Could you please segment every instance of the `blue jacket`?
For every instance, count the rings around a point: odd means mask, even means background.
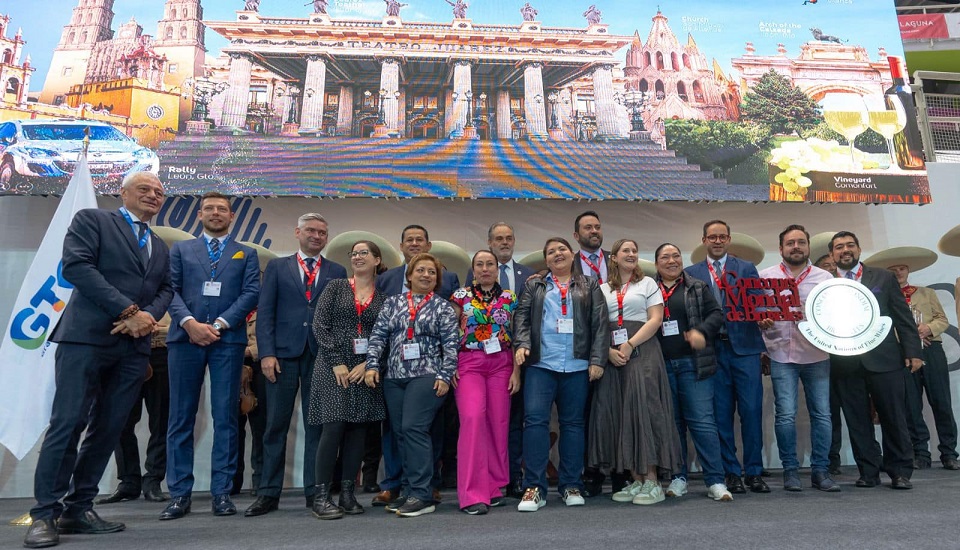
[[[395,268],[390,269],[380,275],[376,279],[376,288],[388,297],[401,293],[405,282],[405,271],[408,265],[404,264]],[[442,283],[437,295],[447,301],[460,286],[459,277],[454,273],[445,269],[442,271]]]
[[[168,343],[189,343],[189,336],[180,324],[185,317],[192,316],[200,323],[212,323],[219,317],[226,321],[230,328],[221,332],[221,343],[247,345],[246,317],[256,307],[260,288],[259,265],[256,251],[239,243],[232,237],[225,242],[214,281],[221,282],[220,296],[203,296],[203,283],[210,280],[211,264],[205,239],[202,235],[195,239],[175,243],[171,250],[170,267],[174,296],[170,306],[171,323],[167,339]]]
[[[736,322],[728,321],[726,315],[731,309],[725,294],[723,294],[723,304],[724,324],[733,351],[738,355],[750,355],[759,354],[766,351],[758,324],[754,321]],[[750,262],[728,254],[725,266],[724,275],[726,284],[735,285],[737,278],[758,278],[759,274],[755,266]],[[704,260],[685,269],[685,273],[707,283],[712,292],[715,284]],[[738,306],[737,311],[743,311],[742,306]],[[756,293],[762,293],[758,289]]]
[[[296,254],[270,261],[264,273],[263,283],[258,302],[256,337],[260,357],[296,358],[301,356],[308,345],[311,353],[316,354],[318,347],[311,328],[318,298],[330,280],[347,277],[346,269],[341,265],[326,258],[322,258],[309,303],[306,298],[302,272]]]

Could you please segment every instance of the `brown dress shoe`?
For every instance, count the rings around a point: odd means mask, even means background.
[[[433,502],[437,503],[441,502],[442,499],[440,490],[438,489],[433,489],[432,496]]]
[[[398,491],[384,490],[377,494],[372,500],[372,506],[385,506],[397,498],[399,495]]]

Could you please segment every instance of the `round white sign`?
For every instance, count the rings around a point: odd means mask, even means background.
[[[805,305],[805,320],[799,323],[798,327],[805,338],[818,348],[831,354],[847,356],[860,355],[878,346],[888,334],[892,326],[891,318],[880,315],[878,302],[872,292],[859,282],[842,278],[838,278],[819,283],[808,295]]]

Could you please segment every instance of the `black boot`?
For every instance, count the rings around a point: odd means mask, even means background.
[[[351,480],[342,480],[338,504],[343,513],[350,515],[362,514],[364,511],[363,507],[358,503],[355,497],[355,481]]]
[[[330,494],[330,483],[325,483],[316,485],[316,491],[312,509],[312,513],[319,519],[325,520],[342,518],[343,512],[340,508],[333,503]]]

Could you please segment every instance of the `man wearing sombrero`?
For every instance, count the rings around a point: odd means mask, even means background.
[[[953,414],[948,366],[942,343],[941,334],[948,328],[949,322],[934,289],[909,285],[908,278],[910,273],[926,268],[937,261],[937,253],[925,248],[909,246],[891,248],[880,252],[865,260],[866,265],[889,269],[894,275],[918,325],[918,335],[922,342],[924,367],[907,376],[906,385],[908,415],[908,425],[913,446],[915,469],[929,468],[931,464],[931,455],[929,447],[930,433],[923,417],[923,393],[925,392],[933,413],[939,441],[938,449],[943,467],[949,470],[960,470],[957,449],[957,425]]]

